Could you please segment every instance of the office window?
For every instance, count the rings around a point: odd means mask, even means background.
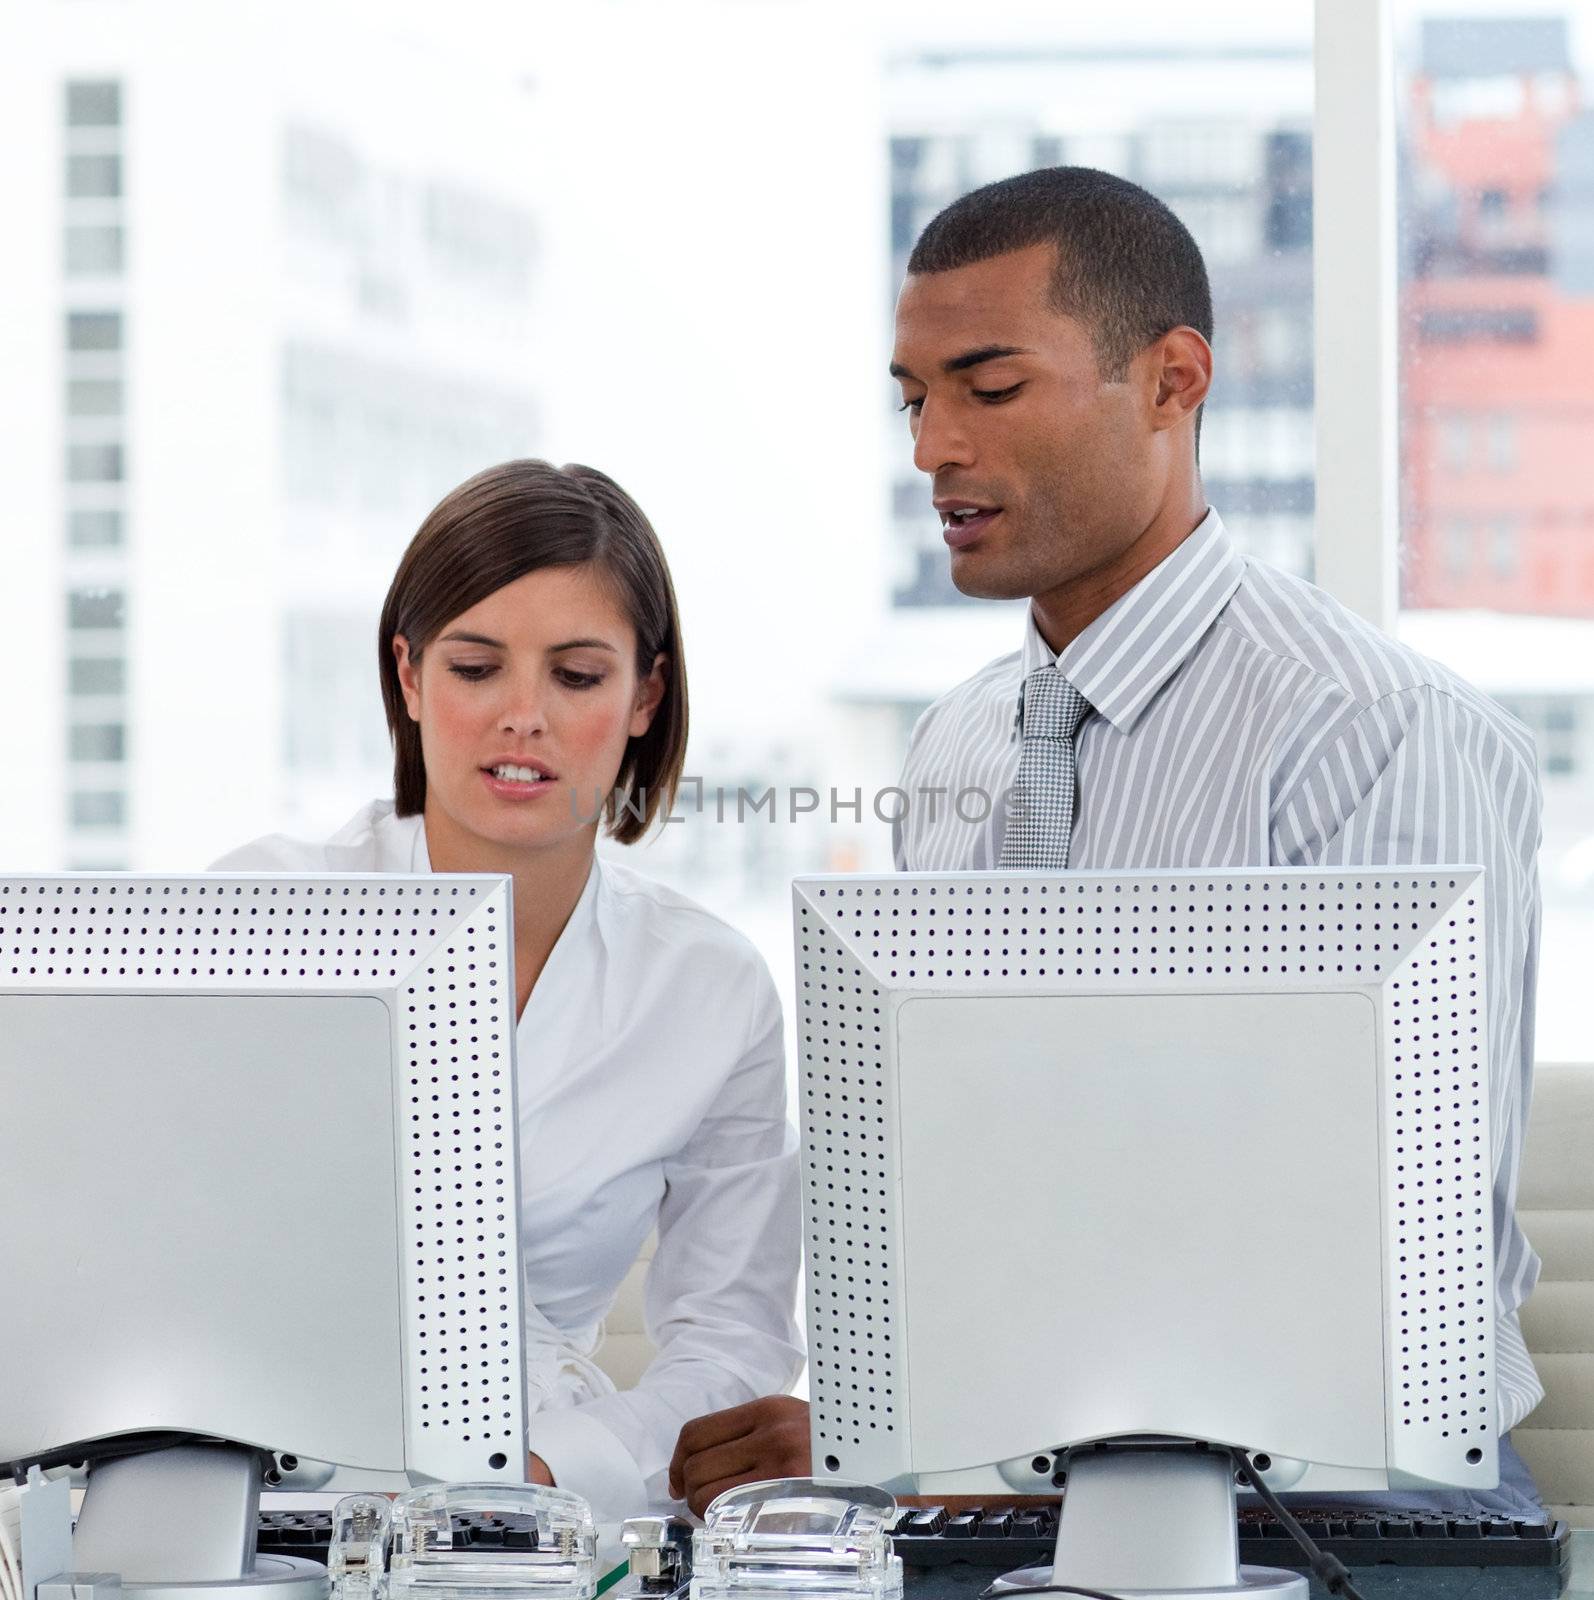
[[[122,317],[119,312],[74,312],[67,313],[67,349],[73,352],[100,352],[119,351],[122,347],[123,332]]]
[[[1473,546],[1473,527],[1471,521],[1464,517],[1449,517],[1442,522],[1442,538],[1446,573],[1453,579],[1464,579],[1471,575],[1474,561]]]
[[[1464,414],[1451,412],[1437,417],[1436,432],[1440,453],[1440,464],[1447,470],[1453,472],[1465,471],[1471,465],[1472,432],[1470,419]]]
[[[69,734],[69,754],[72,761],[89,762],[118,762],[125,759],[126,745],[125,728],[120,722],[72,725]]]
[[[124,389],[120,379],[85,379],[73,378],[67,382],[67,415],[73,417],[97,417],[121,415],[124,403]]]
[[[69,127],[115,127],[121,123],[121,85],[115,81],[76,81],[65,84],[66,122]]]
[[[67,454],[67,476],[69,481],[83,483],[106,482],[120,482],[124,475],[124,459],[122,446],[113,443],[69,444]]]
[[[1302,131],[1280,131],[1268,135],[1266,163],[1268,194],[1266,241],[1270,248],[1281,251],[1309,249],[1312,241],[1312,163],[1310,134]]]
[[[1517,433],[1516,418],[1508,413],[1494,413],[1488,419],[1486,433],[1486,448],[1487,464],[1492,471],[1504,473],[1514,472],[1517,465]]]
[[[119,509],[100,509],[74,508],[67,513],[68,545],[76,549],[105,549],[120,546],[123,541],[123,515]]]
[[[361,612],[294,611],[283,618],[282,655],[284,690],[282,735],[286,764],[296,774],[381,775],[390,765],[390,748],[377,684],[371,644],[371,617]]]
[[[126,663],[122,657],[99,657],[75,658],[69,662],[69,693],[75,697],[90,697],[122,694],[126,685]]]
[[[118,790],[104,791],[75,791],[71,794],[69,814],[72,826],[76,828],[119,828],[126,825],[126,794]]]
[[[1545,777],[1564,778],[1577,776],[1584,764],[1580,759],[1581,735],[1591,703],[1588,698],[1568,693],[1528,695],[1503,694],[1498,697],[1502,705],[1526,725],[1534,736],[1541,771]]]
[[[102,199],[120,197],[122,190],[121,157],[113,154],[80,155],[71,153],[67,158],[66,193],[69,198]]]
[[[1530,306],[1488,306],[1479,308],[1455,309],[1444,307],[1423,311],[1417,319],[1418,342],[1430,345],[1466,346],[1479,344],[1528,345],[1540,342],[1541,320],[1536,309]]]
[[[121,273],[123,265],[123,230],[118,224],[99,225],[68,225],[65,237],[65,269],[68,276],[89,276]]]
[[[1423,612],[1455,607],[1466,615],[1444,619],[1442,662],[1518,713],[1535,733],[1546,786],[1541,871],[1544,901],[1537,1049],[1540,1059],[1588,1059],[1594,1052],[1594,1011],[1588,1006],[1586,976],[1594,962],[1594,878],[1585,864],[1594,845],[1594,770],[1580,752],[1574,700],[1589,693],[1585,664],[1594,657],[1594,484],[1576,441],[1594,438],[1594,394],[1575,380],[1594,348],[1589,296],[1594,283],[1589,221],[1594,144],[1587,112],[1594,75],[1591,5],[1499,0],[1472,16],[1439,0],[1396,0],[1393,8],[1402,130],[1399,188],[1402,344],[1398,376],[1407,454],[1402,466],[1402,622],[1414,640],[1440,620]],[[1427,461],[1412,457],[1412,444],[1431,432]],[[1465,420],[1454,412],[1458,399],[1480,408]]]
[[[1310,366],[1313,356],[1312,348],[1313,330],[1308,307],[1264,306],[1257,311],[1254,321],[1255,344],[1258,366],[1263,373],[1290,374]]]
[[[122,590],[105,588],[85,588],[70,591],[68,597],[68,627],[75,631],[119,630],[125,626],[125,596]]]
[[[1517,519],[1502,517],[1491,519],[1488,528],[1489,565],[1495,578],[1506,579],[1517,575],[1520,560],[1519,533]]]

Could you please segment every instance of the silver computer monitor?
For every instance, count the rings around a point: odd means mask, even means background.
[[[213,875],[177,877],[82,875],[0,877],[0,1239],[0,1462],[97,1461],[152,1444],[176,1446],[91,1471],[73,1564],[122,1573],[126,1584],[216,1580],[228,1560],[249,1569],[260,1471],[308,1488],[402,1488],[425,1480],[522,1482],[525,1473],[510,884],[501,876]]]
[[[967,873],[802,877],[794,896],[814,1471],[938,1494],[1044,1491],[1066,1473],[1065,1532],[1105,1441],[1192,1440],[1268,1456],[1273,1487],[1322,1490],[1496,1483],[1494,1291],[1482,869],[1438,868],[1317,872]],[[1130,1585],[1138,1570],[1108,1566],[1057,1572],[1057,1581]],[[1233,1472],[1216,1457],[1217,1493],[1232,1508]]]

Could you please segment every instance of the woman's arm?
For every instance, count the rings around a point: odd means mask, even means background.
[[[634,1388],[532,1419],[531,1444],[561,1484],[581,1492],[587,1462],[603,1462],[601,1473],[612,1494],[619,1491],[619,1451],[630,1458],[651,1502],[668,1500],[667,1473],[682,1425],[695,1418],[790,1388],[804,1360],[794,1313],[801,1236],[795,1138],[787,1118],[782,1023],[778,999],[764,963],[751,956],[732,993],[742,996],[746,1019],[726,1078],[694,1132],[663,1165],[665,1188],[658,1213],[658,1243],[643,1290],[645,1323],[658,1353]]]

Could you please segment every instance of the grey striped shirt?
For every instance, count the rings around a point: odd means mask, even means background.
[[[1519,1423],[1544,1393],[1520,1335],[1518,1309],[1537,1281],[1539,1262],[1515,1220],[1515,1197],[1531,1079],[1539,923],[1537,866],[1541,803],[1532,736],[1494,702],[1438,665],[1401,646],[1309,584],[1240,555],[1213,511],[1178,549],[1054,657],[1029,617],[1023,649],[996,660],[929,707],[914,730],[901,784],[913,801],[896,827],[896,864],[904,870],[982,870],[1000,861],[1006,810],[1020,755],[1017,720],[1020,686],[1030,672],[1053,662],[1092,705],[1077,735],[1078,808],[1069,865],[1081,870],[1483,864],[1489,877],[1489,1006],[1497,1252],[1497,1360],[1501,1431]]]

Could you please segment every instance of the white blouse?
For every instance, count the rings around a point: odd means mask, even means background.
[[[682,1424],[696,1416],[791,1388],[804,1360],[794,1316],[800,1240],[796,1139],[787,1120],[780,1004],[764,961],[746,939],[698,905],[620,864],[600,860],[528,999],[517,1033],[523,1260],[531,1449],[545,1460],[559,1484],[587,1497],[601,1518],[619,1518],[667,1502],[666,1471]],[[368,805],[325,844],[268,835],[221,858],[215,871],[430,872],[423,819],[395,817],[391,800]],[[645,1323],[658,1353],[635,1387],[622,1393],[589,1360],[622,1279],[652,1230],[659,1236],[644,1290]]]

